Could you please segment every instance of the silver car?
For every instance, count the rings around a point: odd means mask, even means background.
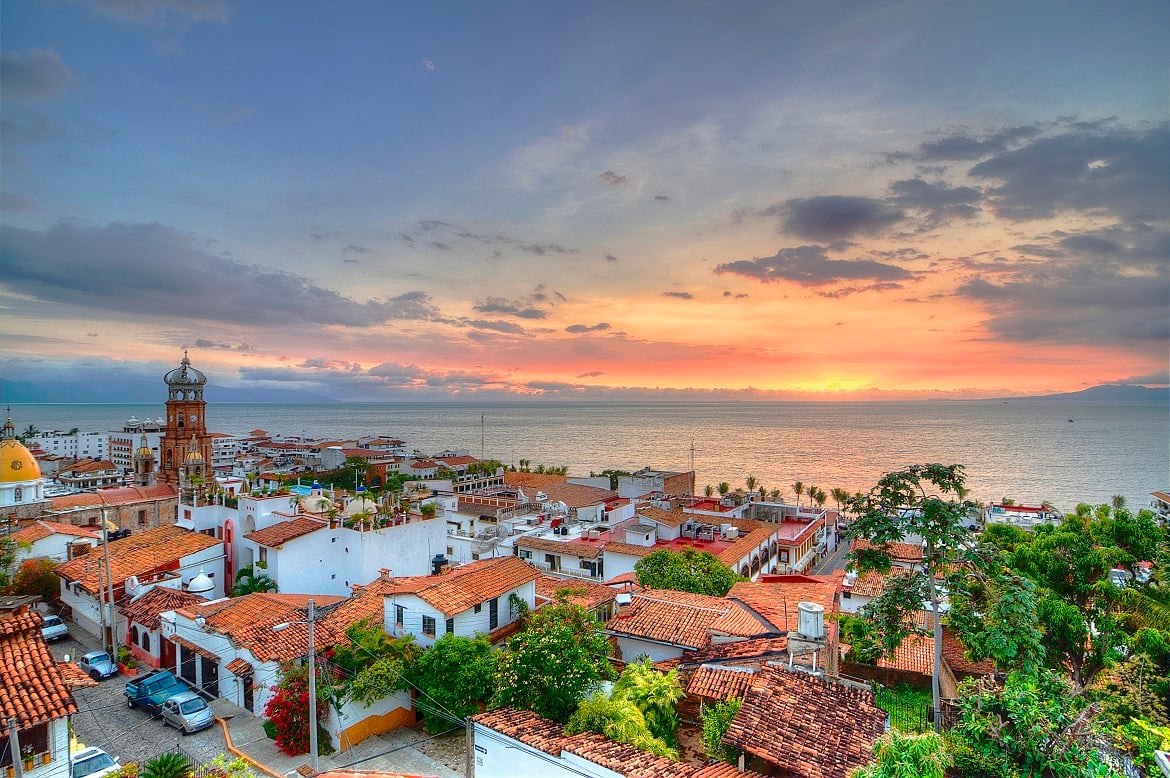
[[[121,765],[102,749],[94,747],[87,747],[71,755],[72,778],[99,778],[117,770],[121,769]]]
[[[183,734],[188,734],[210,727],[214,720],[214,715],[204,698],[194,691],[186,691],[172,696],[165,701],[161,708],[161,714],[164,725],[172,725],[179,729]]]
[[[78,660],[78,666],[94,680],[100,680],[114,676],[118,673],[117,665],[106,651],[93,651],[85,654]]]
[[[53,615],[44,616],[44,623],[41,630],[43,638],[47,642],[63,639],[69,637],[69,633],[68,626],[59,616]]]

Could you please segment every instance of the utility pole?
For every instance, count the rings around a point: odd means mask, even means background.
[[[17,726],[17,721],[15,717],[9,717],[8,721],[10,754],[15,772],[15,778],[23,778],[23,767],[22,756],[20,749],[19,736]]]
[[[318,756],[317,712],[315,658],[314,626],[315,616],[315,608],[313,600],[309,599],[307,603],[308,626],[309,662],[309,675],[308,679],[309,695],[309,748],[311,756],[311,766],[315,776],[319,771]]]
[[[101,519],[103,534],[103,541],[106,587],[106,593],[99,592],[99,603],[106,599],[105,604],[101,604],[102,621],[106,648],[111,659],[116,659],[114,635],[116,620],[113,607],[114,598],[109,549],[109,532],[105,499],[99,489],[96,493],[101,501]]]

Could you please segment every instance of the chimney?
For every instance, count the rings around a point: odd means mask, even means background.
[[[632,596],[629,592],[622,592],[617,594],[615,600],[616,606],[616,617],[621,617],[630,615],[631,610]]]
[[[389,581],[391,578],[391,568],[382,568],[378,570],[379,574],[379,580],[384,581]]]

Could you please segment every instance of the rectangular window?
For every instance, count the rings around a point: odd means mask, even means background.
[[[474,607],[474,614],[478,614],[482,612],[482,604],[476,604]]]
[[[447,618],[445,626],[447,634],[454,634],[455,628],[455,622],[454,618]]]
[[[147,522],[147,512],[144,510],[138,510],[138,526],[145,526]]]
[[[395,605],[395,624],[400,627],[404,625],[404,607],[400,605]]]
[[[263,565],[267,564],[268,549],[265,547],[259,547],[259,562]]]
[[[784,562],[789,562],[789,552],[787,549],[779,550],[779,561]]]
[[[489,601],[489,630],[493,630],[497,629],[499,624],[498,603],[498,598],[494,598]]]
[[[559,569],[559,563],[560,559],[559,555],[545,553],[545,563],[550,571],[555,571]]]
[[[424,615],[422,618],[422,632],[425,636],[434,637],[436,632],[436,621],[434,617]]]

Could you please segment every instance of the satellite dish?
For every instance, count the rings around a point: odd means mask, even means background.
[[[125,579],[124,586],[126,592],[131,595],[136,594],[140,588],[140,583],[135,575],[130,575]]]

